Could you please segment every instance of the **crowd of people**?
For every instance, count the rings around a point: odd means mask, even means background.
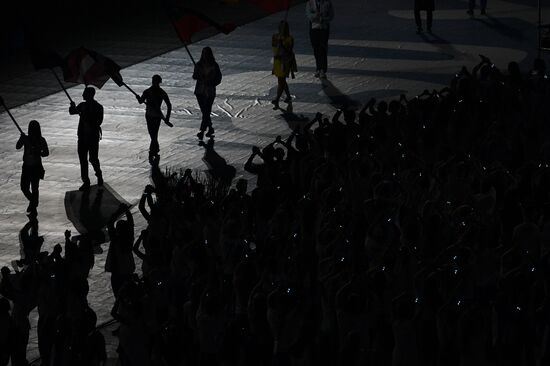
[[[319,114],[285,138],[278,137],[264,148],[254,147],[243,169],[256,176],[256,186],[250,191],[246,179],[239,179],[233,189],[222,181],[204,180],[190,170],[177,174],[165,174],[153,163],[151,185],[147,185],[138,206],[148,225],[135,240],[132,213],[122,205],[108,226],[110,241],[105,270],[110,272],[115,302],[111,313],[118,323],[120,365],[415,365],[536,365],[550,362],[549,246],[550,242],[550,162],[549,85],[544,61],[537,59],[530,73],[523,73],[513,61],[503,73],[485,57],[470,71],[463,67],[444,90],[423,93],[410,100],[370,101],[358,112],[344,108],[330,118]],[[106,362],[105,339],[95,328],[97,317],[87,302],[89,272],[94,264],[93,244],[85,237],[72,237],[67,230],[65,246],[56,245],[51,253],[41,252],[36,217],[21,233],[23,254],[15,272],[3,266],[0,287],[0,365],[26,365],[26,350],[29,333],[29,311],[38,307],[38,339],[42,365],[102,365]]]

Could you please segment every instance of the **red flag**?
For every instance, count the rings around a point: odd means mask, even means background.
[[[248,0],[248,2],[256,6],[269,13],[275,13],[281,11],[285,11],[289,9],[290,5],[290,0]]]
[[[92,85],[101,88],[110,77],[120,86],[122,83],[122,77],[120,74],[120,66],[110,59],[94,51],[81,47],[72,51],[65,59],[65,64],[63,69],[64,79],[67,82],[79,83],[87,85]]]
[[[167,5],[167,12],[174,27],[181,41],[185,43],[190,43],[193,41],[194,35],[210,31],[211,32],[220,32],[227,34],[233,31],[238,26],[234,23],[230,22],[219,23],[194,9],[182,7],[177,4],[172,3]]]
[[[191,43],[192,41],[193,35],[213,28],[225,34],[229,33],[235,29],[236,25],[229,23],[220,25],[210,21],[205,17],[190,13],[186,13],[173,21],[174,26],[181,41],[185,43]]]

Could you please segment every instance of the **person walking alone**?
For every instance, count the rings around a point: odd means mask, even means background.
[[[306,7],[306,15],[309,21],[309,31],[311,44],[313,48],[316,65],[315,77],[326,78],[327,67],[328,63],[328,42],[330,30],[330,23],[334,17],[334,12],[332,4],[330,0],[308,0]]]
[[[77,136],[78,134],[78,142],[77,147],[81,170],[81,178],[83,183],[79,190],[84,192],[90,188],[90,181],[88,173],[88,159],[94,169],[97,179],[97,186],[103,186],[103,177],[98,156],[99,148],[99,142],[101,138],[101,126],[104,116],[104,111],[103,106],[94,99],[95,91],[94,87],[85,87],[83,94],[84,101],[76,105],[72,101],[68,112],[72,115],[80,115]]]
[[[160,149],[158,139],[161,119],[170,127],[174,127],[170,120],[172,106],[167,94],[160,86],[162,79],[160,75],[154,75],[152,78],[152,85],[143,92],[141,96],[136,96],[136,98],[140,104],[146,103],[146,112],[145,117],[146,119],[148,132],[151,140],[149,150],[149,162],[152,164],[154,160],[159,158],[159,153]],[[166,116],[163,116],[161,109],[161,105],[163,101],[166,104],[167,110]]]
[[[29,201],[27,212],[31,214],[36,214],[37,207],[39,202],[39,181],[44,178],[45,171],[42,164],[42,157],[46,157],[50,154],[46,140],[42,137],[40,124],[35,119],[29,122],[28,131],[28,135],[22,133],[16,144],[16,149],[24,148],[23,162],[20,187],[22,192]]]
[[[280,21],[278,32],[272,36],[272,47],[274,59],[272,72],[277,78],[278,82],[276,98],[272,102],[274,105],[274,109],[279,109],[279,101],[282,95],[283,91],[286,93],[285,103],[290,103],[292,101],[288,85],[286,80],[291,72],[296,72],[296,66],[295,57],[293,52],[294,40],[290,34],[288,22],[284,21]]]
[[[222,77],[221,71],[218,64],[215,60],[211,47],[204,47],[200,59],[195,66],[193,75],[193,79],[196,80],[196,84],[194,93],[196,97],[202,114],[202,118],[199,133],[197,133],[197,137],[201,140],[203,139],[204,133],[207,129],[206,137],[214,137],[214,130],[212,126],[211,116],[212,106],[216,96],[216,87],[221,83]]]

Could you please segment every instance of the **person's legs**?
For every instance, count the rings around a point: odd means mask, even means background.
[[[206,122],[205,127],[208,127],[208,133],[205,135],[208,137],[212,136],[214,132],[213,126],[212,125],[211,114],[213,103],[215,99],[214,97],[209,97],[205,98],[204,114],[206,115]]]
[[[481,13],[484,14],[485,14],[487,5],[487,0],[480,0]]]
[[[200,131],[204,132],[205,131],[210,127],[211,127],[211,118],[210,116],[212,107],[213,99],[202,95],[196,95],[197,100],[201,111],[202,116],[200,128]]]
[[[161,119],[157,118],[146,116],[147,128],[151,139],[149,151],[149,156],[153,156],[158,154],[160,150],[158,139],[158,135]]]
[[[427,28],[428,32],[431,32],[433,21],[433,11],[431,10],[427,10]]]
[[[103,183],[103,181],[102,172],[100,168],[100,164],[98,156],[99,148],[99,140],[94,140],[89,143],[89,160],[93,168],[94,168],[95,174],[98,180],[98,184],[100,187]]]
[[[330,33],[329,29],[323,29],[319,31],[320,35],[320,42],[319,53],[320,61],[319,68],[323,73],[327,73],[328,63],[328,47],[329,33]]]
[[[468,3],[468,13],[471,14],[473,13],[473,9],[475,8],[475,0],[469,0]]]
[[[286,103],[290,103],[292,99],[291,96],[289,89],[288,83],[287,82],[285,77],[284,82],[284,91],[287,97],[286,97],[285,101]]]
[[[31,194],[32,198],[30,203],[31,203],[34,209],[36,209],[39,203],[39,186],[40,178],[36,177],[33,177],[30,182],[31,186]]]
[[[418,31],[422,30],[422,25],[421,20],[420,9],[415,8],[414,11],[414,15],[415,21],[417,28]]]
[[[310,29],[310,39],[315,59],[317,73],[321,68],[321,58],[320,47],[321,43],[320,30],[316,29]]]
[[[28,171],[25,167],[23,167],[21,177],[20,186],[21,190],[24,195],[29,201],[31,204],[32,202],[32,194],[30,190],[31,182],[30,175]]]
[[[286,84],[286,78],[284,77],[278,77],[277,80],[278,80],[278,84],[277,91],[276,99],[277,103],[279,101],[282,94],[285,89],[285,87],[288,91],[288,87]]]
[[[88,174],[88,143],[86,140],[80,139],[78,141],[78,145],[77,149],[80,163],[81,173],[81,177],[82,181],[85,185],[89,185],[90,183],[89,177]]]

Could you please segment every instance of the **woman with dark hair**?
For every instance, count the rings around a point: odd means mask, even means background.
[[[45,172],[42,163],[42,158],[49,155],[48,146],[46,140],[42,137],[40,125],[35,119],[29,122],[28,131],[28,135],[22,133],[16,145],[16,149],[20,149],[24,146],[23,164],[22,169],[21,182],[20,186],[23,193],[30,202],[26,212],[36,214],[36,210],[39,200],[39,181],[44,178]]]
[[[285,103],[291,103],[291,97],[286,79],[290,73],[296,72],[296,64],[293,50],[294,40],[289,31],[288,21],[282,20],[279,25],[279,29],[277,33],[272,36],[272,46],[274,58],[272,74],[276,76],[278,81],[277,93],[276,97],[272,102],[274,105],[274,109],[279,108],[279,101],[283,91],[286,93]]]
[[[213,103],[216,96],[216,86],[220,84],[222,79],[222,75],[219,66],[215,60],[213,53],[210,47],[204,47],[200,59],[195,66],[193,75],[193,79],[197,80],[194,94],[195,93],[202,115],[202,120],[199,133],[196,135],[201,141],[204,135],[204,131],[208,128],[207,137],[213,137],[214,131],[210,115],[211,113]]]

